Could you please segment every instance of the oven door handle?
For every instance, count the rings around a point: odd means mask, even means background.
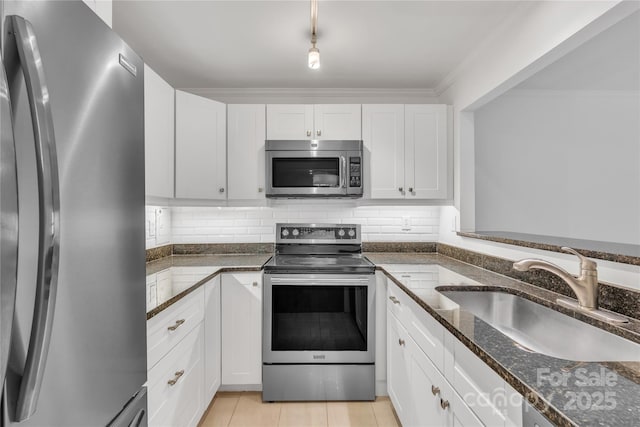
[[[324,284],[328,285],[361,284],[368,284],[370,279],[366,277],[348,278],[319,278],[317,277],[311,278],[307,276],[300,276],[298,277],[272,277],[268,279],[272,284],[294,284],[300,286],[320,285]]]

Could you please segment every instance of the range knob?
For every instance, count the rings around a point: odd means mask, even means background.
[[[341,238],[342,237],[346,234],[345,233],[344,229],[339,229],[338,234]]]
[[[353,229],[349,229],[348,234],[350,237],[354,237],[355,235],[355,230]]]
[[[299,230],[294,228],[292,231],[292,235],[294,236],[298,236],[299,234]]]
[[[281,233],[283,237],[287,237],[289,234],[289,230],[285,228],[286,229],[283,229]]]

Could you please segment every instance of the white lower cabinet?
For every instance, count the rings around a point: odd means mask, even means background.
[[[210,402],[215,395],[221,384],[221,278],[219,274],[205,285],[205,314],[204,323],[205,345],[204,344],[205,366],[204,378],[205,386],[205,402]]]
[[[202,324],[200,324],[192,331],[152,368],[148,372],[148,394],[149,426],[197,426],[205,407],[203,378],[204,372],[203,349],[204,337]]]
[[[521,396],[498,375],[456,338],[447,331],[395,284],[389,280],[387,298],[387,389],[394,407],[403,426],[437,427],[468,426],[491,426],[508,427],[521,425]]]
[[[259,388],[262,382],[262,272],[249,272],[247,273],[228,273],[223,275],[222,280],[222,341],[222,384],[239,390],[244,389],[250,390]]]

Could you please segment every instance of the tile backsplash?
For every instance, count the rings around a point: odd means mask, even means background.
[[[278,207],[171,207],[169,216],[171,224],[170,242],[175,244],[198,243],[273,243],[275,239],[275,224],[280,222],[297,223],[352,223],[361,224],[363,242],[438,242],[440,214],[440,206],[374,206],[348,207],[336,205],[323,206],[316,204],[310,205],[293,205]],[[157,208],[147,206],[148,215]],[[149,238],[146,243],[148,248],[160,245],[149,245]]]

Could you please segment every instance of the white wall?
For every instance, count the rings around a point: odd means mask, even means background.
[[[640,93],[636,91],[608,91],[512,90],[476,111],[475,124],[476,230],[507,231],[633,244],[640,244]]]
[[[251,243],[264,242],[271,243],[275,241],[275,224],[281,222],[298,223],[353,223],[362,225],[362,241],[373,242],[385,241],[394,242],[436,242],[438,238],[440,211],[440,207],[409,206],[401,207],[387,206],[347,207],[312,204],[308,205],[292,205],[280,207],[172,207],[172,243],[237,243],[246,242]]]

